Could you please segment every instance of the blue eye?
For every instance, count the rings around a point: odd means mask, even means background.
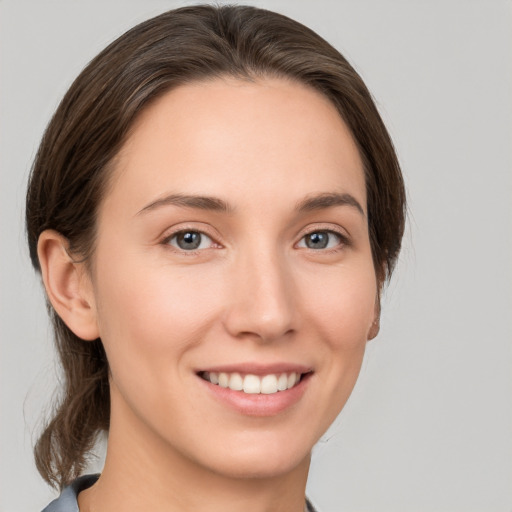
[[[170,245],[184,251],[191,251],[205,249],[212,246],[212,239],[208,236],[198,231],[186,230],[174,234],[168,241]]]
[[[304,236],[299,242],[298,247],[304,247],[310,249],[318,250],[325,249],[330,249],[340,245],[342,241],[342,236],[332,231],[325,231],[318,231],[312,232]]]

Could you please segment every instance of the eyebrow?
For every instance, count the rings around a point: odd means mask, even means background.
[[[223,200],[215,197],[194,195],[172,194],[152,202],[140,210],[137,215],[156,209],[163,206],[173,205],[182,207],[221,212],[228,213],[232,213],[235,209]]]
[[[305,212],[325,209],[337,206],[350,206],[356,209],[364,218],[365,214],[363,208],[356,198],[350,194],[346,193],[323,193],[305,198],[296,205],[296,210],[300,212]]]
[[[227,202],[217,197],[207,196],[175,194],[171,194],[150,203],[140,210],[137,215],[165,206],[173,205],[182,207],[227,213],[233,213],[235,208]],[[361,215],[365,216],[364,210],[359,202],[351,194],[345,193],[321,193],[321,194],[310,196],[298,202],[295,207],[296,211],[301,212],[306,212],[325,209],[338,206],[350,206],[356,209]]]

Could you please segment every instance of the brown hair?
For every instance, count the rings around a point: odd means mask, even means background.
[[[68,239],[70,252],[88,262],[94,250],[96,213],[108,184],[109,170],[137,115],[153,100],[172,88],[194,81],[229,76],[250,80],[260,77],[285,77],[308,85],[324,94],[336,107],[351,131],[360,151],[365,169],[370,240],[377,277],[381,284],[392,272],[400,247],[404,228],[405,194],[401,173],[391,140],[363,81],[341,54],[310,29],[282,15],[249,6],[219,6],[197,5],[169,11],[134,27],[112,43],[88,64],[72,85],[60,104],[46,130],[34,162],[27,193],[26,222],[31,261],[36,270],[40,270],[37,254],[38,237],[44,229],[55,229]],[[64,373],[63,394],[35,447],[35,458],[38,469],[48,483],[62,487],[81,472],[98,433],[109,428],[110,404],[108,382],[108,364],[100,339],[88,343],[75,336],[49,305],[58,350]]]

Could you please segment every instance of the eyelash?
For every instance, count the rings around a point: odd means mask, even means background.
[[[350,241],[347,236],[338,231],[331,228],[327,229],[318,228],[306,232],[302,235],[296,246],[309,236],[316,234],[326,234],[333,235],[339,240],[335,247],[329,248],[314,249],[306,246],[300,247],[314,252],[334,253],[339,251],[346,247],[351,246]],[[196,255],[206,248],[200,249],[186,250],[171,244],[171,241],[180,235],[184,235],[190,233],[198,234],[209,239],[214,248],[223,247],[215,241],[214,237],[203,231],[198,229],[188,229],[184,228],[174,232],[164,238],[161,243],[163,245],[171,248],[178,253],[188,256]]]
[[[171,244],[171,241],[181,235],[192,233],[201,235],[201,237],[207,237],[211,242],[213,246],[222,247],[216,241],[215,243],[214,237],[203,231],[199,229],[195,229],[191,228],[189,229],[185,228],[174,232],[167,236],[162,240],[161,244],[168,247],[172,250],[181,254],[188,256],[196,255],[205,249],[200,249],[186,250]]]
[[[330,238],[333,234],[338,240],[338,241],[334,247],[330,247],[317,249],[305,246],[301,246],[301,248],[309,249],[310,251],[319,252],[326,252],[330,253],[339,251],[346,247],[350,246],[350,242],[347,236],[336,230],[330,229],[326,229],[318,228],[308,232],[302,235],[297,245],[304,241],[304,245],[306,244],[305,239],[309,236],[316,234],[328,234]],[[328,239],[328,245],[330,242]]]

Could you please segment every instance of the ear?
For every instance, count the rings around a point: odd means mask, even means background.
[[[59,316],[75,335],[85,340],[93,340],[99,337],[96,312],[91,281],[83,263],[74,261],[68,252],[68,243],[67,239],[54,230],[46,230],[40,234],[38,242],[38,254],[42,276],[47,295],[53,307]]]
[[[374,318],[369,330],[367,339],[370,340],[374,339],[378,335],[380,328],[380,314],[381,310],[380,303],[380,294],[378,292],[375,300],[374,313]]]

